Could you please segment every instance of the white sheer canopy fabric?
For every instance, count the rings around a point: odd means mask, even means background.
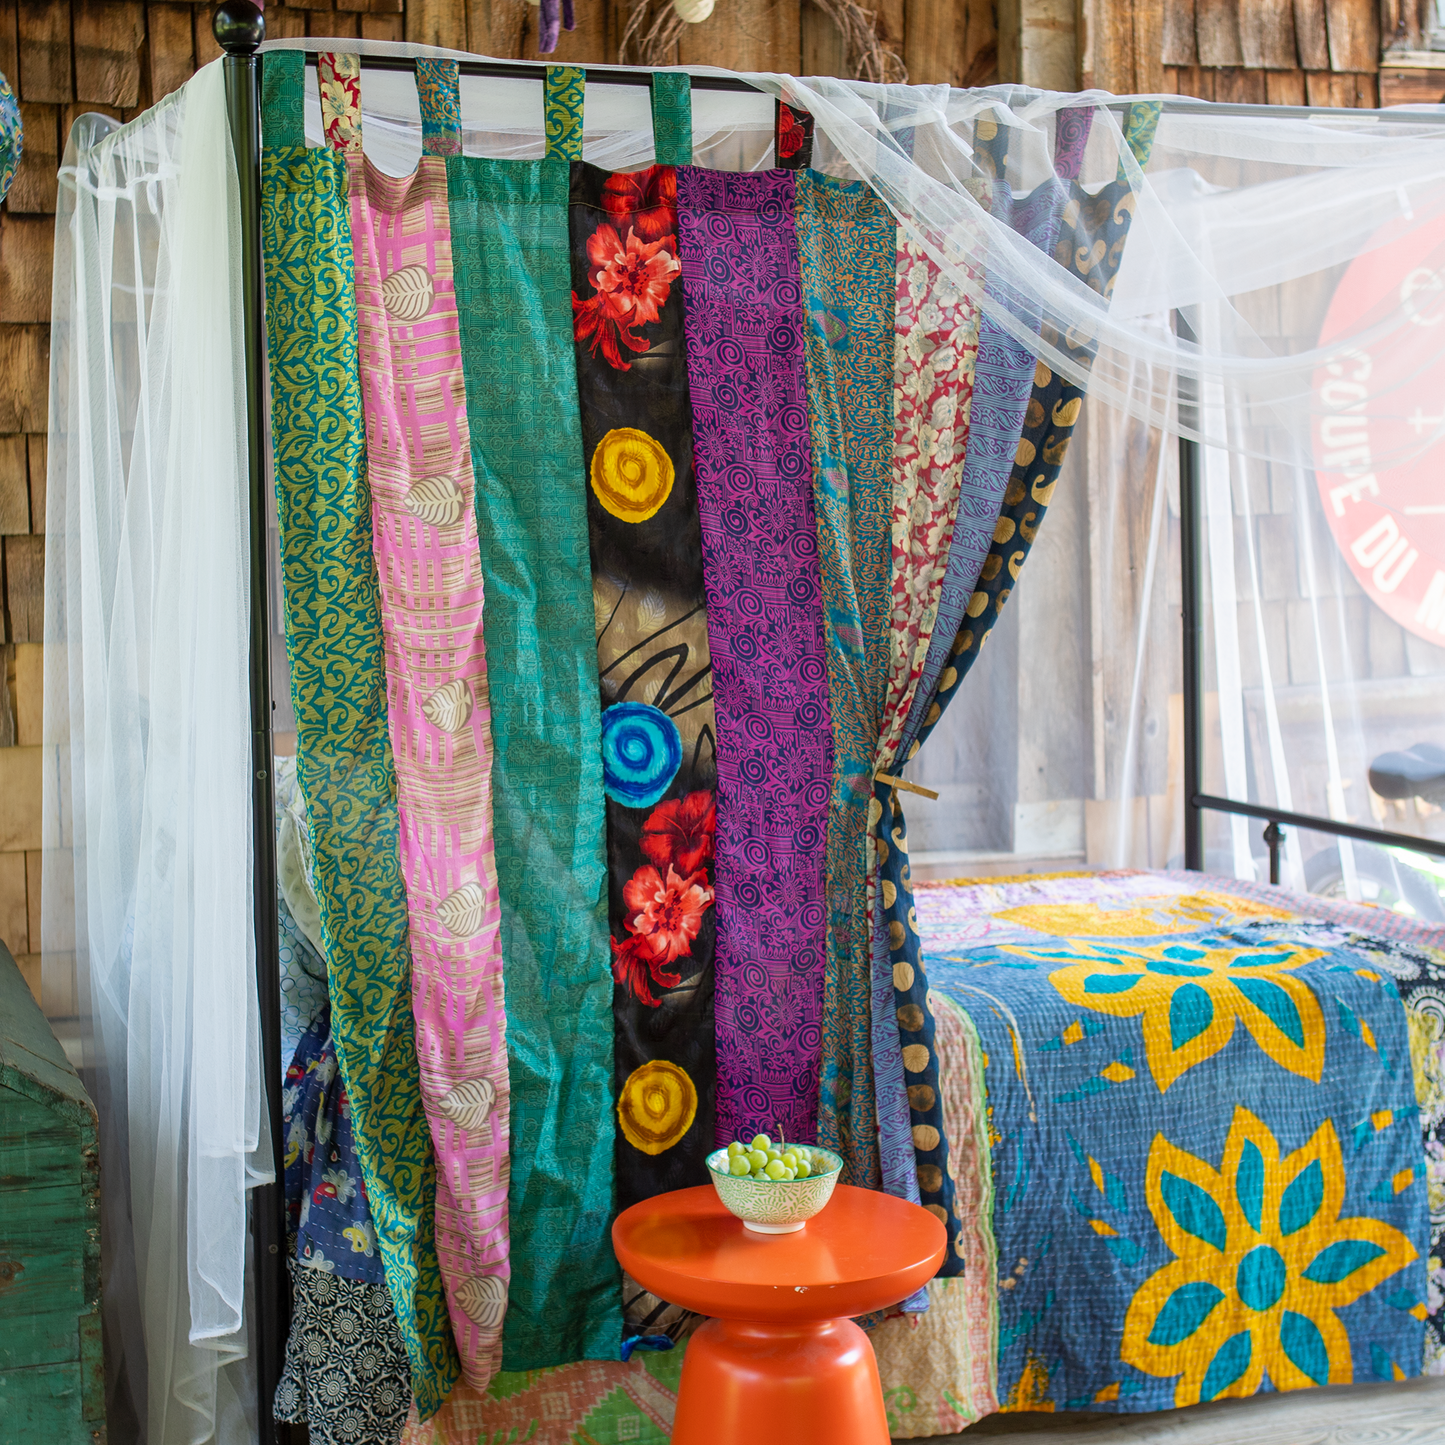
[[[105,1328],[113,1441],[132,1433],[153,1445],[247,1438],[243,1406],[220,1372],[245,1354],[247,1192],[270,1153],[263,1131],[251,894],[250,737],[247,687],[249,542],[241,313],[239,196],[218,62],[128,126],[86,115],[72,129],[61,170],[54,283],[47,535],[42,963],[47,1006],[70,1041],[100,1110]]]

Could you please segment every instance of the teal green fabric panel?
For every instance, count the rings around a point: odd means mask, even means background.
[[[304,88],[305,54],[300,51],[274,51],[259,58],[262,68],[262,106],[261,119],[263,144],[270,149],[304,147]]]
[[[270,146],[262,154],[262,215],[275,476],[285,582],[286,632],[298,733],[298,773],[307,811],[328,967],[332,1033],[352,1116],[353,1135],[419,1412],[425,1420],[439,1408],[460,1372],[434,1243],[435,1159],[422,1104],[413,1018],[407,908],[399,863],[396,777],[387,724],[386,683],[358,360],[358,334],[345,159],[337,151]]]
[[[686,73],[654,72],[651,78],[651,110],[654,134],[654,163],[661,165],[691,165],[693,158],[691,79]]]
[[[877,1188],[880,1180],[871,1036],[871,938],[867,924],[868,818],[881,713],[886,691],[891,600],[891,531],[894,425],[896,222],[881,200],[867,187],[807,171],[798,177],[796,215],[805,317],[805,351],[834,749],[834,773],[827,827],[827,937],[818,1140],[843,1154],[847,1182]]]
[[[613,1029],[597,664],[570,302],[567,165],[559,160],[523,163],[452,157],[447,162],[455,274],[486,598],[485,637],[489,657],[505,660],[490,672],[494,821],[501,902],[511,1096],[511,1279],[502,1369],[529,1370],[585,1358],[616,1359],[621,1336],[620,1279],[608,1234],[613,1206]]]

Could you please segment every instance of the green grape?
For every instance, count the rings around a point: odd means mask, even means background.
[[[765,1152],[772,1147],[772,1142],[769,1136],[765,1134],[758,1134],[752,1139],[749,1147],[753,1150],[761,1150]]]
[[[728,1144],[727,1149],[727,1154],[729,1159],[733,1159],[746,1152],[744,1146],[739,1142],[735,1140]]]
[[[813,1171],[806,1159],[800,1159],[796,1166],[796,1177],[802,1179],[808,1178]]]
[[[783,1162],[790,1168],[795,1168],[799,1160],[800,1156],[794,1147],[784,1151],[781,1156]]]
[[[781,1159],[773,1159],[766,1165],[766,1173],[769,1178],[775,1180],[783,1179],[788,1172],[786,1166],[782,1164]]]
[[[769,1148],[765,1151],[769,1162],[781,1160],[781,1152],[775,1148]]]
[[[744,1156],[739,1155],[733,1157],[728,1163],[728,1170],[732,1176],[743,1177],[751,1173],[751,1166]]]
[[[769,1161],[766,1152],[755,1148],[745,1156],[749,1161],[754,1172],[764,1168]]]

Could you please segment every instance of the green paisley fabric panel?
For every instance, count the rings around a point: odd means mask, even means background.
[[[880,1178],[871,1059],[871,941],[867,922],[868,808],[873,792],[872,771],[887,681],[890,593],[897,223],[876,195],[860,183],[843,183],[809,170],[798,177],[796,215],[805,308],[805,353],[835,760],[827,830],[827,936],[818,1140],[843,1154],[847,1182],[876,1188]]]
[[[261,119],[263,144],[266,149],[304,148],[304,93],[305,53],[301,51],[276,51],[260,57],[263,81]]]
[[[1084,398],[1084,391],[1039,361],[993,541],[955,638],[922,730],[908,757],[916,755],[949,705],[1011,594],[1051,499]],[[910,1098],[934,1099],[940,1088],[926,966],[920,944],[908,867],[905,825],[896,790],[892,794],[892,846],[905,860],[889,941],[905,1076]],[[1135,202],[1129,181],[1120,179],[1091,195],[1076,184],[1064,209],[1054,252],[1056,261],[1107,299],[1117,275]],[[921,1202],[943,1220],[950,1242],[940,1275],[964,1274],[965,1257],[958,1245],[969,1222],[958,1217],[949,1140],[944,1130],[924,1125],[913,1130]],[[1131,106],[1125,133],[1139,167],[1146,165],[1159,113],[1157,102]],[[1043,339],[1068,351],[1084,369],[1092,364],[1095,342],[1083,336],[1061,336],[1046,324]]]
[[[1142,102],[1131,105],[1126,119],[1125,136],[1126,145],[1141,169],[1146,166],[1151,152],[1162,111],[1162,104],[1158,102]],[[1116,179],[1121,182],[1127,180],[1127,171],[1121,155]]]
[[[613,1030],[597,662],[580,433],[571,323],[568,247],[568,165],[557,160],[515,163],[453,156],[447,161],[455,275],[476,489],[475,500],[486,593],[485,636],[489,657],[507,659],[490,674],[495,845],[501,904],[512,1116],[511,1181],[512,1276],[503,1342],[505,1371],[531,1370],[583,1359],[614,1359],[621,1334],[620,1277],[608,1238],[613,1204]]]
[[[651,78],[651,109],[654,137],[655,163],[661,165],[691,165],[693,153],[691,87],[691,77],[685,73],[654,72]]]
[[[333,1037],[352,1113],[354,1136],[399,1326],[406,1345],[418,1410],[425,1419],[437,1410],[459,1374],[434,1241],[435,1163],[421,1100],[412,1014],[406,904],[398,862],[396,780],[387,729],[386,694],[357,355],[357,331],[344,160],[339,152],[292,147],[264,150],[262,211],[275,470],[286,590],[287,640],[298,729],[298,772],[307,808],[329,974]]]
[[[582,157],[584,88],[585,84],[584,70],[574,67],[548,66],[544,83],[544,117],[546,158],[550,160],[580,161]]]

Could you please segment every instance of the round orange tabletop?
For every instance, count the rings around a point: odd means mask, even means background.
[[[655,1295],[705,1315],[758,1320],[802,1320],[857,1316],[901,1301],[933,1276],[945,1253],[944,1225],[926,1210],[882,1193],[838,1184],[828,1205],[799,1232],[785,1235],[757,1235],[726,1210],[711,1184],[653,1197],[624,1211],[612,1227],[614,1249],[623,1268]]]
[[[613,1245],[620,1264],[641,1286],[659,1297],[711,1317],[688,1340],[672,1437],[673,1445],[741,1445],[755,1441],[760,1428],[794,1445],[889,1445],[879,1374],[871,1343],[851,1318],[901,1301],[931,1279],[945,1254],[945,1230],[938,1218],[916,1205],[876,1192],[839,1184],[824,1209],[795,1234],[755,1234],[727,1211],[711,1184],[660,1195],[629,1208],[613,1223]]]

